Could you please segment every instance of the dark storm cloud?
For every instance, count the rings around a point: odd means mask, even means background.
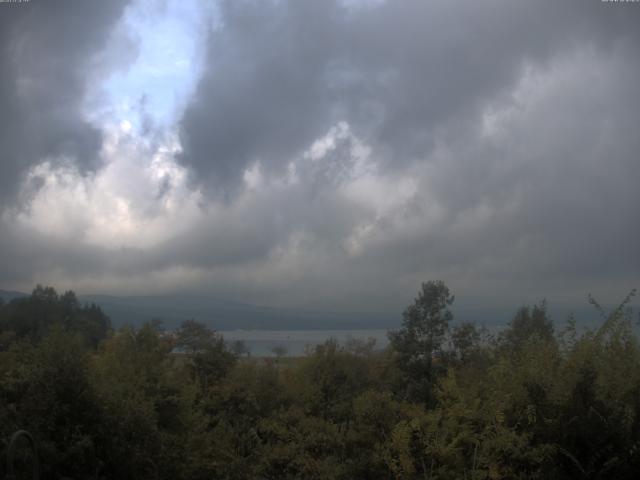
[[[340,119],[373,149],[373,156],[387,175],[430,165],[419,181],[419,193],[392,217],[358,219],[371,222],[372,239],[360,258],[346,260],[340,274],[350,276],[367,271],[364,281],[384,275],[414,278],[437,275],[472,284],[487,274],[487,284],[528,282],[589,280],[602,286],[606,279],[637,279],[640,257],[633,249],[640,241],[640,226],[631,220],[640,201],[638,181],[640,106],[639,83],[640,9],[637,5],[594,1],[492,2],[352,2],[348,8],[339,2],[283,1],[269,3],[223,2],[221,26],[210,35],[204,75],[182,122],[183,161],[213,197],[241,190],[244,170],[258,159],[266,172],[278,172]],[[284,224],[315,228],[316,237],[344,239],[346,228],[336,228],[328,219],[313,226],[295,214]],[[488,111],[511,110],[501,128],[505,133],[488,137],[481,132]],[[434,202],[443,212],[437,221],[426,221],[426,212]],[[529,75],[534,79],[527,87],[535,93],[517,92]],[[341,242],[335,241],[332,253],[340,257]],[[354,207],[344,203],[341,212]]]
[[[0,133],[0,163],[2,170],[0,177],[0,204],[12,202],[26,171],[46,157],[66,156],[72,158],[82,170],[96,167],[98,149],[101,145],[101,133],[85,120],[80,110],[87,79],[87,67],[92,55],[99,51],[116,21],[122,13],[126,0],[72,0],[54,1],[33,0],[23,3],[0,3],[0,111],[2,115]]]
[[[205,73],[182,122],[183,163],[195,169],[199,180],[229,194],[237,187],[245,168],[258,158],[271,169],[278,169],[338,120],[346,120],[357,131],[384,150],[387,161],[396,166],[426,155],[439,134],[463,135],[488,103],[505,94],[518,80],[526,63],[543,64],[555,55],[586,41],[602,48],[628,35],[637,39],[633,12],[628,8],[615,9],[597,2],[432,2],[418,1],[390,2],[348,8],[337,1],[285,1],[273,2],[222,2],[220,27],[210,35]]]
[[[605,53],[593,49],[557,57],[539,77],[533,73],[522,98],[505,103],[498,134],[485,136],[479,128],[446,145],[433,161],[437,164],[422,181],[420,190],[428,192],[439,202],[444,213],[439,221],[404,235],[396,235],[397,241],[382,241],[368,250],[362,260],[366,262],[387,262],[388,271],[409,272],[433,272],[476,289],[485,285],[496,291],[497,282],[504,282],[503,295],[518,288],[524,293],[529,288],[541,297],[570,288],[597,289],[624,291],[637,285],[640,260],[636,247],[640,242],[640,226],[634,220],[640,199],[638,165],[640,138],[636,133],[639,120],[640,100],[634,92],[640,78],[640,65],[635,54],[637,42],[620,42]]]
[[[257,303],[338,308],[366,308],[397,312],[410,300],[420,281],[442,277],[462,299],[473,298],[500,304],[527,301],[604,291],[615,299],[640,282],[640,225],[637,221],[640,138],[640,55],[639,5],[596,1],[536,2],[350,2],[348,8],[337,2],[283,1],[266,2],[224,2],[218,28],[210,34],[203,76],[179,126],[183,152],[178,159],[203,190],[185,188],[182,175],[168,168],[158,182],[149,182],[139,165],[147,165],[156,147],[137,150],[136,143],[153,142],[151,137],[120,139],[114,155],[126,160],[106,182],[134,216],[110,228],[91,229],[91,221],[81,217],[76,236],[55,225],[40,226],[7,215],[2,224],[0,258],[3,282],[24,284],[44,273],[72,285],[73,278],[114,291],[158,289],[160,279],[167,289],[213,291]],[[367,150],[361,165],[356,150]],[[127,165],[135,166],[137,175],[127,173]],[[110,200],[92,196],[88,203]]]

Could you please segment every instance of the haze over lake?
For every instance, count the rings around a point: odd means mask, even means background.
[[[245,330],[219,331],[227,342],[243,341],[252,356],[275,356],[274,347],[284,347],[286,356],[301,356],[310,351],[316,346],[330,339],[334,339],[344,346],[350,340],[366,341],[370,339],[375,339],[375,349],[383,349],[388,345],[387,330],[379,329],[377,330],[281,330],[276,331],[270,330]]]

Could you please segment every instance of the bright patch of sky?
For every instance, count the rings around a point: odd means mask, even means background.
[[[178,120],[200,75],[202,54],[206,29],[215,13],[212,8],[205,8],[199,0],[137,0],[129,6],[116,33],[128,36],[128,42],[115,38],[107,48],[120,49],[126,44],[137,49],[137,54],[132,64],[111,74],[101,87],[104,91],[99,116],[103,122],[121,125],[126,130],[138,131],[148,119],[157,127],[170,127]]]
[[[103,133],[102,168],[93,175],[84,176],[70,163],[60,159],[56,162],[45,161],[30,170],[26,179],[39,179],[42,185],[27,207],[18,216],[19,224],[56,238],[65,238],[68,233],[88,244],[109,248],[132,247],[148,247],[159,243],[193,224],[193,217],[198,215],[199,192],[189,189],[186,170],[177,164],[174,157],[181,148],[175,132],[177,124],[199,78],[208,25],[216,16],[212,8],[197,0],[134,0],[127,9],[103,50],[96,59],[92,76],[104,80],[91,83],[86,111],[89,118]]]

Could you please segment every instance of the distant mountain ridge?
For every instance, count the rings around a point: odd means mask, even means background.
[[[6,302],[13,300],[15,298],[21,298],[30,295],[25,293],[16,291],[9,291],[0,289],[0,299],[4,300]]]
[[[127,324],[138,325],[150,320],[157,319],[161,320],[166,328],[176,328],[183,320],[194,319],[204,323],[218,330],[251,329],[277,330],[284,329],[327,329],[392,328],[396,327],[393,316],[310,311],[260,306],[207,296],[183,294],[128,296],[117,296],[97,294],[77,296],[82,303],[94,303],[100,306],[109,317],[115,327]],[[0,290],[0,298],[6,301],[28,296],[26,293]]]
[[[110,318],[115,328],[127,324],[137,326],[154,319],[161,320],[165,328],[174,329],[186,319],[195,319],[217,330],[327,330],[390,329],[399,328],[401,321],[401,310],[396,313],[348,313],[281,308],[254,305],[211,296],[188,294],[121,296],[93,294],[77,296],[82,303],[96,303]],[[471,306],[453,305],[454,322],[468,321],[491,328],[505,326],[514,316],[516,309],[501,307],[479,308]],[[550,313],[557,331],[562,329],[569,314],[573,312],[580,325],[594,327],[601,324],[602,320],[594,309],[586,303],[573,307],[550,307]],[[0,289],[0,298],[7,302],[16,298],[27,297],[27,293]],[[637,317],[638,305],[632,305]],[[613,308],[605,305],[605,309]]]
[[[212,297],[196,295],[176,295],[120,297],[103,295],[86,295],[80,297],[82,301],[93,302],[101,306],[111,318],[114,325],[128,324],[138,324],[155,318],[160,319],[167,328],[174,328],[184,320],[193,318],[219,330],[244,329],[265,329],[269,330],[288,329],[378,328],[388,328],[394,325],[393,319],[380,316],[320,312],[260,306]]]

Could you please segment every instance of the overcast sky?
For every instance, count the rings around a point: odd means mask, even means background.
[[[479,307],[513,305],[547,298],[552,304],[581,304],[589,291],[605,302],[615,302],[640,283],[640,2],[563,1],[285,0],[207,2],[195,0],[31,0],[26,3],[0,3],[0,288],[28,290],[38,282],[83,293],[136,294],[196,292],[266,305],[339,311],[400,311],[415,295],[422,280],[443,279],[463,303]]]

